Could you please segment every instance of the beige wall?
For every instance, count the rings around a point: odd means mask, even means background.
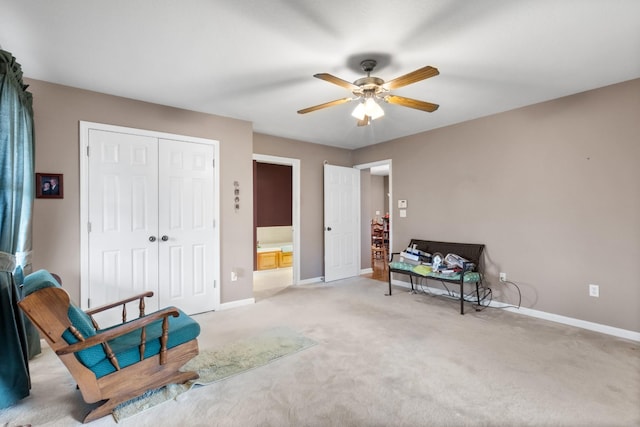
[[[367,218],[369,221],[376,216],[376,212],[379,211],[378,220],[380,220],[385,215],[387,211],[387,207],[385,203],[387,198],[385,192],[385,177],[377,175],[371,175],[371,209],[368,213],[368,217]]]
[[[59,273],[73,298],[79,297],[79,159],[78,122],[83,120],[220,140],[221,186],[221,302],[229,302],[252,297],[252,153],[301,159],[301,280],[323,276],[323,162],[344,166],[393,159],[393,243],[397,251],[413,237],[486,244],[486,272],[497,299],[515,304],[517,296],[513,288],[497,282],[497,272],[503,271],[522,288],[524,307],[640,332],[640,288],[637,277],[640,254],[640,122],[640,79],[352,151],[253,133],[251,123],[80,90],[35,80],[26,79],[34,96],[36,135],[36,172],[64,173],[66,198],[59,200],[36,199],[34,213],[34,266]],[[237,214],[232,208],[233,182],[237,180],[241,184],[242,208]],[[408,199],[408,218],[399,218],[396,206],[397,199]],[[600,284],[600,298],[588,297],[588,283]],[[231,269],[240,271],[238,282],[229,282]],[[414,171],[420,171],[420,181],[413,178]]]
[[[399,250],[413,237],[444,241],[485,243],[486,275],[497,299],[513,303],[518,302],[513,287],[498,282],[497,275],[501,270],[522,289],[524,307],[634,331],[640,331],[640,166],[640,83],[639,79],[360,149],[353,153],[354,165],[385,159],[393,159],[393,214],[394,250]],[[397,199],[408,199],[408,218],[398,218]],[[600,298],[588,297],[588,284],[599,284]],[[421,179],[414,179],[417,170]]]
[[[64,199],[36,199],[34,209],[33,250],[34,269],[45,268],[60,275],[66,288],[75,300],[79,299],[80,286],[79,163],[79,121],[89,121],[156,131],[220,140],[220,158],[216,164],[220,166],[221,234],[221,303],[252,297],[253,246],[252,153],[252,125],[248,122],[183,110],[27,79],[34,101],[36,148],[36,172],[64,173]],[[235,213],[233,203],[233,181],[239,181],[242,195],[240,211]],[[238,282],[230,282],[231,269],[239,272]]]
[[[254,153],[258,154],[300,159],[301,201],[300,217],[301,221],[301,244],[300,253],[301,271],[300,276],[302,280],[318,278],[324,275],[323,191],[323,165],[326,160],[330,165],[343,166],[351,166],[351,151],[344,149],[282,138],[256,133],[254,137]]]

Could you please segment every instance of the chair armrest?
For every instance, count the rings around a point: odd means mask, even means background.
[[[109,329],[87,338],[83,341],[68,345],[57,350],[55,354],[62,355],[77,352],[96,345],[101,344],[130,332],[141,329],[149,324],[161,319],[169,318],[169,316],[178,317],[179,313],[176,307],[169,307],[150,314],[149,315]]]
[[[137,300],[141,300],[146,297],[150,297],[154,295],[152,291],[147,291],[147,292],[132,296],[122,300],[100,306],[90,309],[85,311],[86,314],[90,315],[104,311],[127,303],[133,301]]]

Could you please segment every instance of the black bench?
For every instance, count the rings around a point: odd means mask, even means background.
[[[411,290],[415,291],[413,280],[414,277],[430,279],[459,285],[460,289],[460,313],[464,315],[464,290],[463,288],[465,283],[474,284],[476,288],[477,300],[479,306],[481,302],[479,285],[481,281],[480,266],[483,251],[485,244],[457,243],[412,239],[408,246],[429,254],[439,253],[445,256],[451,253],[459,256],[469,261],[464,263],[463,270],[464,274],[459,273],[451,275],[432,273],[421,274],[413,270],[410,265],[405,265],[394,261],[394,258],[399,257],[400,253],[391,253],[388,272],[389,296],[392,295],[391,277],[393,273],[408,275],[411,283]]]

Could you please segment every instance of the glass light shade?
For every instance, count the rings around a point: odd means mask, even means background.
[[[366,114],[365,111],[365,104],[363,103],[358,103],[358,104],[352,113],[353,117],[359,119],[357,120],[362,120],[364,119]]]
[[[365,114],[371,118],[372,121],[380,117],[384,116],[384,110],[380,106],[373,98],[368,98],[365,103]]]

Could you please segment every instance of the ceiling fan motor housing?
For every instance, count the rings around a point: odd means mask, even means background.
[[[365,95],[363,94],[367,93],[372,93],[376,95],[385,90],[380,85],[384,84],[384,80],[377,77],[368,77],[370,76],[358,79],[354,81],[354,85],[358,86],[358,89],[353,90],[352,93],[357,96]]]
[[[381,86],[385,83],[383,79],[376,77],[371,77],[370,74],[377,64],[377,61],[372,59],[364,59],[360,64],[363,71],[367,73],[367,77],[360,78],[354,81],[354,85],[359,87],[356,89],[351,92],[356,96],[368,98],[376,96],[383,92],[387,91]]]

